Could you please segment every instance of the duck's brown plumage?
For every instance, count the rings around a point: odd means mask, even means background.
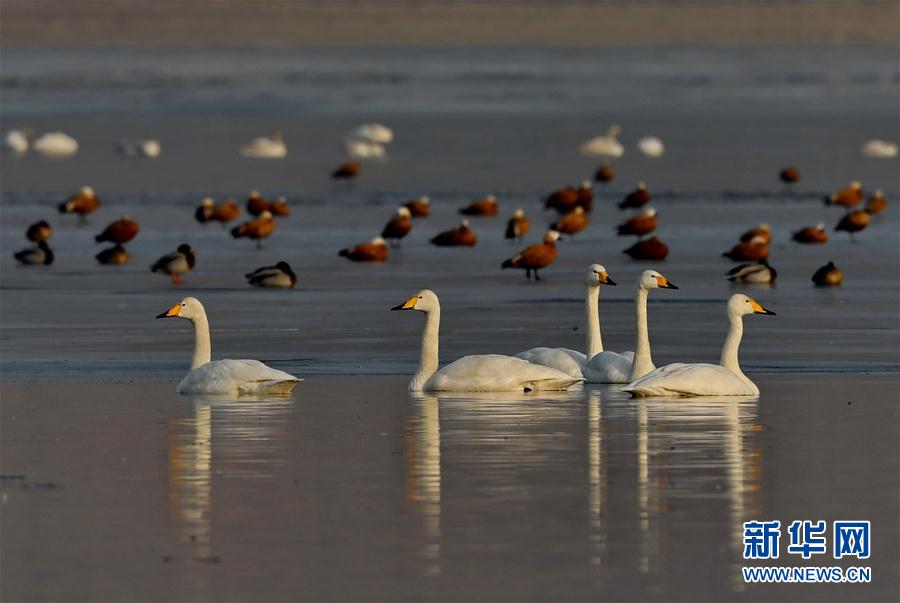
[[[270,203],[256,191],[252,191],[248,197],[246,204],[246,208],[248,213],[254,216],[259,216],[265,211],[270,211]]]
[[[879,190],[868,199],[865,210],[872,214],[880,214],[887,208],[887,200],[883,192]]]
[[[276,224],[269,211],[264,211],[260,216],[252,220],[246,222],[232,229],[231,233],[234,238],[248,238],[256,241],[258,247],[261,246],[261,240],[270,236],[276,230]]]
[[[645,183],[640,182],[635,190],[629,193],[618,206],[621,209],[642,207],[650,201],[650,194]]]
[[[740,237],[740,241],[745,242],[751,241],[752,239],[757,238],[761,239],[767,245],[771,243],[772,239],[771,231],[768,224],[761,224],[744,232]]]
[[[410,211],[412,218],[427,217],[430,213],[430,201],[428,197],[423,196],[409,201],[404,205]]]
[[[867,210],[853,210],[843,216],[834,229],[836,231],[845,231],[852,234],[860,231],[866,228],[869,224],[871,220],[871,216]]]
[[[474,232],[464,220],[462,223],[451,229],[440,233],[431,239],[431,243],[438,246],[461,246],[470,247],[475,246],[477,242],[477,238]]]
[[[119,243],[113,246],[102,250],[95,256],[100,264],[109,265],[122,265],[127,263],[129,259],[128,253]]]
[[[847,187],[836,192],[825,198],[825,203],[829,205],[838,205],[846,207],[854,207],[864,200],[864,193],[861,184],[855,180]]]
[[[797,182],[800,178],[799,170],[793,166],[788,166],[780,171],[779,176],[782,182],[789,184]]]
[[[769,247],[760,239],[756,238],[749,241],[739,243],[733,247],[729,251],[723,252],[723,256],[735,261],[758,261],[769,258]]]
[[[551,230],[546,233],[542,243],[534,244],[527,247],[520,253],[505,261],[501,265],[501,269],[512,268],[522,269],[526,270],[526,278],[530,278],[532,270],[535,272],[535,278],[539,281],[538,271],[552,264],[557,259],[557,250],[556,241],[559,236],[557,232]]]
[[[669,250],[668,246],[661,241],[658,237],[654,236],[647,239],[640,240],[630,247],[622,251],[635,260],[662,261],[667,257]]]
[[[594,197],[590,181],[585,181],[578,187],[577,192],[578,198],[577,203],[585,212],[589,212],[592,210]]]
[[[348,258],[353,261],[362,262],[382,262],[388,260],[388,248],[385,242],[379,238],[375,240],[357,245],[353,247],[341,250],[339,256]]]
[[[608,164],[601,164],[597,169],[594,175],[596,181],[605,183],[613,180],[615,176],[614,171]]]
[[[544,204],[546,209],[556,209],[560,214],[565,214],[571,211],[579,205],[579,197],[578,190],[570,186],[567,186],[553,192],[545,198]]]
[[[382,238],[389,240],[399,241],[407,235],[411,230],[412,225],[411,216],[408,208],[402,207],[392,219],[387,222],[381,234]]]
[[[133,239],[139,233],[139,227],[138,223],[126,216],[111,223],[99,234],[95,236],[95,242],[109,242],[117,244],[123,244]]]
[[[523,237],[530,229],[530,223],[522,210],[517,210],[508,221],[505,233],[505,238],[510,239],[515,239]]]
[[[799,243],[810,244],[819,244],[827,242],[828,238],[828,234],[823,225],[816,225],[814,226],[807,226],[796,231],[792,235],[792,240],[793,240]]]
[[[52,230],[50,225],[44,219],[30,225],[26,231],[26,237],[27,239],[36,243],[49,240],[52,235]]]
[[[241,211],[237,202],[231,198],[219,204],[214,206],[210,216],[210,220],[219,222],[225,224],[234,220],[239,217]]]
[[[578,206],[572,211],[562,217],[555,223],[550,228],[564,234],[574,235],[587,227],[589,222],[588,217],[585,211],[582,207]]]
[[[360,164],[354,161],[350,161],[343,164],[333,171],[331,175],[332,179],[351,179],[357,176],[360,171]]]
[[[617,235],[633,235],[642,236],[648,234],[657,228],[657,220],[655,212],[649,211],[632,217],[617,227]]]
[[[483,216],[496,216],[498,212],[498,204],[496,199],[493,195],[489,195],[486,197],[475,201],[465,207],[460,209],[459,213],[464,215]]]
[[[79,215],[83,217],[95,211],[100,205],[100,201],[94,192],[90,187],[83,187],[79,192],[72,196],[64,203],[60,204],[59,209],[60,213],[71,213]]]
[[[275,216],[280,217],[287,217],[290,213],[290,209],[288,205],[286,197],[279,197],[270,203],[269,208],[270,212]]]
[[[834,262],[830,262],[817,270],[813,275],[811,279],[817,286],[839,286],[842,284],[844,277],[843,272],[835,266]]]

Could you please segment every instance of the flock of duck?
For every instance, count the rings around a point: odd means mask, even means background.
[[[502,391],[563,391],[583,382],[626,384],[623,390],[635,396],[757,396],[759,389],[739,368],[738,353],[745,314],[774,315],[747,295],[735,294],[726,303],[729,328],[718,364],[672,364],[657,368],[651,360],[646,301],[651,289],[678,289],[661,273],[646,269],[636,281],[634,351],[615,352],[603,349],[598,308],[600,287],[617,285],[602,265],[592,264],[585,275],[585,352],[562,348],[535,347],[514,355],[468,355],[440,368],[438,356],[440,305],[437,295],[426,288],[392,309],[415,310],[426,315],[418,368],[409,385],[411,391],[497,392]],[[255,360],[212,360],[208,319],[201,301],[189,296],[157,317],[189,319],[196,332],[191,369],[178,386],[179,393],[202,394],[289,393],[301,379]],[[548,195],[542,204],[559,215],[539,241],[502,262],[499,267],[524,270],[526,278],[540,280],[539,272],[556,261],[559,236],[575,236],[587,227],[595,199],[590,180],[575,187],[569,185]],[[668,256],[668,246],[653,235],[659,223],[656,211],[648,206],[652,195],[643,181],[617,204],[620,209],[633,212],[615,228],[618,236],[637,236],[638,240],[622,251],[634,259],[660,261]],[[400,205],[376,238],[338,251],[340,256],[356,262],[383,262],[389,260],[389,245],[397,246],[411,232],[414,220],[430,216],[430,198],[422,196]],[[778,274],[769,263],[770,227],[764,223],[743,233],[736,244],[721,255],[742,264],[729,271],[725,278],[738,283],[772,283]],[[833,230],[848,232],[851,237],[869,226],[872,216],[883,212],[888,202],[880,190],[866,199],[861,183],[855,182],[825,198],[825,204],[846,209]],[[230,229],[232,237],[252,239],[258,245],[276,231],[278,220],[291,214],[286,197],[268,200],[254,190],[244,204],[250,219]],[[479,241],[468,219],[497,217],[500,213],[498,198],[489,194],[460,208],[461,222],[429,239],[438,247],[473,247]],[[100,264],[125,264],[130,260],[125,246],[140,232],[138,223],[125,215],[96,234],[95,241],[112,244],[95,255]],[[350,157],[380,157],[393,136],[388,128],[368,123],[351,133],[346,142]],[[55,259],[49,244],[53,229],[45,219],[29,226],[25,233],[32,246],[14,255],[24,265],[50,265]],[[151,271],[168,275],[176,285],[196,265],[195,251],[184,243],[152,264]],[[242,209],[234,198],[218,202],[205,197],[193,213],[197,222],[229,225],[240,217]],[[248,284],[259,287],[288,288],[296,285],[297,276],[285,261],[245,274]],[[84,218],[98,209],[102,203],[91,187],[86,186],[58,206],[60,212]],[[241,149],[249,157],[280,158],[288,152],[278,133],[271,138],[258,138]],[[624,151],[616,139],[619,129],[614,126],[607,134],[582,144],[583,153],[618,158]],[[504,238],[519,242],[532,228],[528,218],[520,207],[506,220]],[[792,240],[800,244],[825,244],[829,239],[823,223],[793,231]],[[815,271],[812,280],[820,286],[840,286],[844,276],[832,261]],[[352,179],[360,174],[360,164],[353,159],[331,173],[334,179]],[[665,149],[661,140],[650,137],[638,143],[644,155],[660,156]],[[616,177],[611,166],[603,162],[593,175],[596,182],[605,183]],[[124,152],[147,155],[147,140],[133,140]],[[796,167],[782,169],[780,179],[790,185],[801,178]]]

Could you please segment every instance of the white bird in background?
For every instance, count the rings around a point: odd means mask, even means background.
[[[161,146],[158,140],[154,139],[135,138],[131,139],[125,139],[119,140],[118,149],[124,156],[154,158],[158,157],[161,151]]]
[[[665,151],[665,146],[660,138],[652,136],[642,138],[638,141],[637,146],[640,152],[645,156],[649,158],[657,158],[663,155]]]
[[[354,159],[360,159],[383,158],[386,156],[386,149],[382,144],[359,139],[351,139],[345,140],[345,149],[348,156]]]
[[[605,136],[599,136],[588,140],[581,145],[580,150],[583,154],[602,157],[617,158],[621,157],[624,153],[624,147],[617,139],[618,134],[622,131],[619,125],[612,125]]]
[[[29,143],[29,133],[25,130],[17,130],[13,129],[8,131],[4,140],[4,147],[18,154],[22,154],[28,151]]]
[[[33,150],[43,155],[51,157],[62,157],[74,155],[78,150],[79,146],[77,141],[70,136],[62,132],[50,132],[41,136],[33,142],[32,146]]]
[[[382,145],[389,144],[393,141],[393,132],[390,128],[378,123],[361,124],[350,133],[348,138],[365,141]]]
[[[190,321],[195,329],[195,346],[190,370],[178,386],[177,393],[182,394],[229,395],[273,393],[278,394],[288,394],[301,379],[282,371],[271,368],[257,360],[221,360],[211,361],[211,347],[209,327],[205,310],[198,298],[186,297],[180,302],[156,317],[159,318],[177,317]]]
[[[865,157],[874,158],[892,158],[898,156],[898,145],[891,141],[880,139],[873,139],[864,143],[861,148],[861,152]]]
[[[248,158],[265,159],[279,159],[284,158],[287,154],[287,148],[282,136],[281,132],[276,132],[270,137],[257,137],[241,148],[241,155]]]
[[[622,390],[636,397],[679,396],[689,397],[698,396],[759,396],[759,389],[741,370],[738,359],[738,350],[743,332],[743,316],[753,314],[774,315],[775,313],[762,307],[758,302],[743,294],[734,294],[727,303],[727,313],[729,320],[729,330],[721,353],[719,365],[674,363],[656,369],[635,380]]]

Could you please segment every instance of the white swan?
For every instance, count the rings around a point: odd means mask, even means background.
[[[590,358],[603,351],[600,329],[598,305],[600,285],[616,285],[602,265],[592,264],[588,269],[585,279],[585,290],[586,348],[587,354],[565,348],[534,347],[515,356],[529,362],[554,368],[575,377],[582,377],[582,369]]]
[[[242,156],[249,158],[264,159],[279,159],[284,158],[287,154],[287,148],[282,136],[281,132],[276,132],[270,137],[258,137],[242,147],[241,152]]]
[[[640,152],[645,156],[649,158],[657,158],[662,156],[665,151],[665,147],[663,141],[657,137],[651,136],[642,138],[638,141],[637,146]]]
[[[604,157],[617,158],[621,157],[624,153],[624,147],[617,139],[618,134],[622,131],[619,125],[613,125],[608,130],[606,135],[593,138],[586,141],[580,146],[580,152],[587,155]]]
[[[657,288],[678,289],[678,287],[667,280],[664,276],[653,270],[646,270],[638,278],[635,299],[636,325],[635,351],[617,353],[603,350],[591,358],[581,371],[588,383],[628,383],[654,369],[650,353],[650,348],[647,319],[647,297],[650,289]]]
[[[4,147],[17,154],[22,154],[28,151],[29,143],[28,133],[26,131],[13,129],[8,131],[4,139]]]
[[[409,385],[409,390],[413,392],[430,391],[492,392],[515,391],[563,391],[584,380],[549,367],[530,363],[515,357],[499,355],[481,355],[465,356],[439,370],[438,353],[440,314],[440,305],[437,295],[429,290],[422,290],[391,310],[417,310],[426,313],[426,322],[422,342],[419,367]]]
[[[360,140],[381,145],[390,144],[393,140],[393,131],[388,127],[378,123],[367,123],[359,126],[349,133],[349,138]]]
[[[75,154],[78,150],[79,146],[76,140],[70,136],[62,132],[51,132],[41,136],[32,143],[33,150],[45,156],[58,157],[69,156]]]
[[[345,142],[345,150],[348,156],[354,159],[359,159],[384,158],[386,155],[386,150],[383,144],[361,139],[348,138]]]
[[[738,350],[743,331],[742,316],[750,314],[774,315],[775,313],[764,308],[756,301],[743,294],[735,294],[728,300],[727,311],[730,326],[722,351],[719,365],[675,363],[658,368],[629,384],[623,391],[629,392],[633,397],[668,396],[758,396],[760,389],[741,371],[738,360]]]
[[[119,140],[118,149],[120,153],[126,156],[137,157],[155,158],[159,156],[161,152],[161,145],[158,140],[150,138],[127,138]]]
[[[898,145],[893,142],[881,139],[873,139],[864,143],[861,147],[861,152],[863,156],[871,158],[892,158],[898,156]]]
[[[159,318],[177,317],[189,320],[195,327],[195,345],[191,369],[177,387],[178,394],[222,394],[227,395],[273,393],[289,393],[301,379],[282,371],[271,368],[256,360],[221,360],[211,361],[211,346],[208,322],[204,307],[197,298],[187,297],[156,317]]]

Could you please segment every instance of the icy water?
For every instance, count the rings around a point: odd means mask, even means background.
[[[896,48],[530,50],[526,49],[325,49],[3,50],[3,128],[63,129],[81,141],[79,154],[65,161],[3,155],[0,214],[1,592],[5,600],[830,600],[892,600],[898,591],[898,440],[900,226],[897,162],[861,159],[857,148],[866,138],[898,136]],[[422,316],[387,311],[420,288],[433,288],[443,301],[442,361],[473,353],[514,353],[535,345],[584,348],[583,271],[601,261],[620,286],[602,288],[600,311],[606,349],[633,349],[633,283],[642,269],[656,268],[681,288],[651,292],[649,313],[654,362],[716,361],[725,331],[724,299],[745,291],[778,315],[747,317],[740,361],[762,392],[758,400],[631,401],[615,387],[591,386],[565,395],[410,397],[405,387],[417,361]],[[741,523],[751,519],[869,519],[873,533],[871,584],[751,586],[741,582]],[[498,266],[522,246],[501,239],[505,216],[521,206],[533,220],[532,243],[553,219],[538,203],[548,191],[590,176],[597,161],[578,155],[578,143],[620,122],[628,154],[615,163],[618,179],[598,192],[588,230],[559,244],[559,258],[537,285]],[[232,400],[179,398],[173,390],[189,364],[192,333],[186,323],[153,319],[185,295],[198,296],[210,312],[214,357],[251,357],[306,378],[287,400]],[[289,196],[292,211],[261,251],[191,217],[203,195],[244,197],[251,188]],[[791,244],[790,231],[819,222],[836,223],[842,211],[824,207],[819,198],[854,179],[889,193],[890,207],[853,241],[839,232],[823,247]],[[612,235],[626,215],[613,206],[640,178],[648,182],[670,256],[660,264],[633,262],[620,252],[632,239]],[[384,265],[351,265],[336,251],[376,235],[397,204],[419,194],[431,195],[434,207]],[[765,220],[773,226],[772,264],[780,271],[776,286],[732,286],[721,277],[733,265],[719,256],[745,229]],[[333,185],[326,175],[341,159],[340,139],[351,126],[376,118],[395,128],[388,161],[365,164],[354,184]],[[456,208],[489,191],[499,196],[501,218],[471,220],[480,242],[474,249],[437,249],[427,239],[457,222]],[[124,213],[142,224],[127,267],[98,266],[93,234]],[[48,268],[16,267],[11,253],[24,246],[23,228],[42,217],[52,222],[57,262]],[[196,247],[199,265],[178,288],[146,267],[183,241]],[[300,276],[294,291],[249,289],[242,273],[284,259]],[[104,204],[86,225],[55,212],[55,205],[82,183],[94,185]],[[288,160],[263,163],[238,157],[241,143],[278,129],[286,133]],[[118,137],[155,134],[164,146],[158,160],[122,159],[112,150]],[[847,273],[843,288],[815,289],[808,278],[830,259]],[[637,156],[632,144],[645,133],[664,138],[668,154],[656,161]],[[850,566],[847,560],[803,559],[783,552],[778,565]],[[776,180],[777,170],[796,163],[804,179],[789,191]]]

